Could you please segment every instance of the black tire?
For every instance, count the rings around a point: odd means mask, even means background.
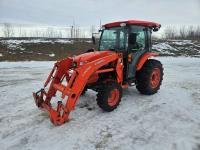
[[[161,62],[157,60],[151,59],[150,59],[146,61],[141,70],[139,70],[136,74],[136,87],[137,89],[141,94],[150,95],[157,93],[158,89],[159,90],[162,83],[163,77],[163,68]],[[158,72],[160,72],[160,78],[157,77],[156,85],[152,83],[153,77],[153,73],[155,73],[155,71]]]
[[[110,81],[103,85],[98,89],[97,99],[97,103],[99,107],[105,111],[110,112],[117,108],[117,107],[119,104],[121,100],[122,94],[122,87],[116,82],[114,82]],[[117,96],[114,97],[117,99],[113,101],[115,101],[113,105],[112,106],[109,102],[110,95],[112,98],[111,93],[113,91],[118,92]]]

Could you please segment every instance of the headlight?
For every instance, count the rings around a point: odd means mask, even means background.
[[[69,75],[71,78],[72,73],[73,75],[74,70],[69,70]]]

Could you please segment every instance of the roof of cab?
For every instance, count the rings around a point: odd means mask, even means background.
[[[121,26],[122,22],[123,23],[130,25],[138,25],[147,27],[156,28],[160,28],[161,26],[161,24],[153,22],[138,20],[126,20],[128,21],[124,21],[114,22],[103,25],[105,28],[117,27]]]

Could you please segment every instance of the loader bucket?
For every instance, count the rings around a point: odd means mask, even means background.
[[[53,96],[57,93],[55,92],[64,90],[65,86],[61,84],[64,79],[67,81],[69,81],[69,76],[70,78],[69,71],[72,67],[72,63],[73,59],[72,58],[68,58],[63,60],[62,60],[55,63],[53,68],[48,77],[44,85],[44,88],[43,88],[36,92],[33,92],[33,97],[35,101],[36,106],[43,109],[47,110],[51,121],[54,125],[60,125],[67,121],[69,119],[68,116],[69,113],[64,108],[64,104],[63,106],[62,101],[58,101],[57,107],[56,109],[52,107],[50,102]],[[45,91],[45,88],[49,85],[50,83],[50,85],[47,91]]]

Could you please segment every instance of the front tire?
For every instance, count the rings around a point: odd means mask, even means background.
[[[100,89],[98,89],[97,99],[97,103],[99,106],[99,107],[105,111],[110,112],[117,108],[117,107],[119,104],[121,100],[122,94],[122,87],[116,82],[107,82],[107,83],[103,85]]]
[[[159,90],[162,83],[163,77],[163,68],[161,63],[160,62],[160,61],[152,59],[150,59],[146,61],[141,70],[139,70],[136,74],[136,87],[141,94],[150,95],[157,93],[158,89]]]

